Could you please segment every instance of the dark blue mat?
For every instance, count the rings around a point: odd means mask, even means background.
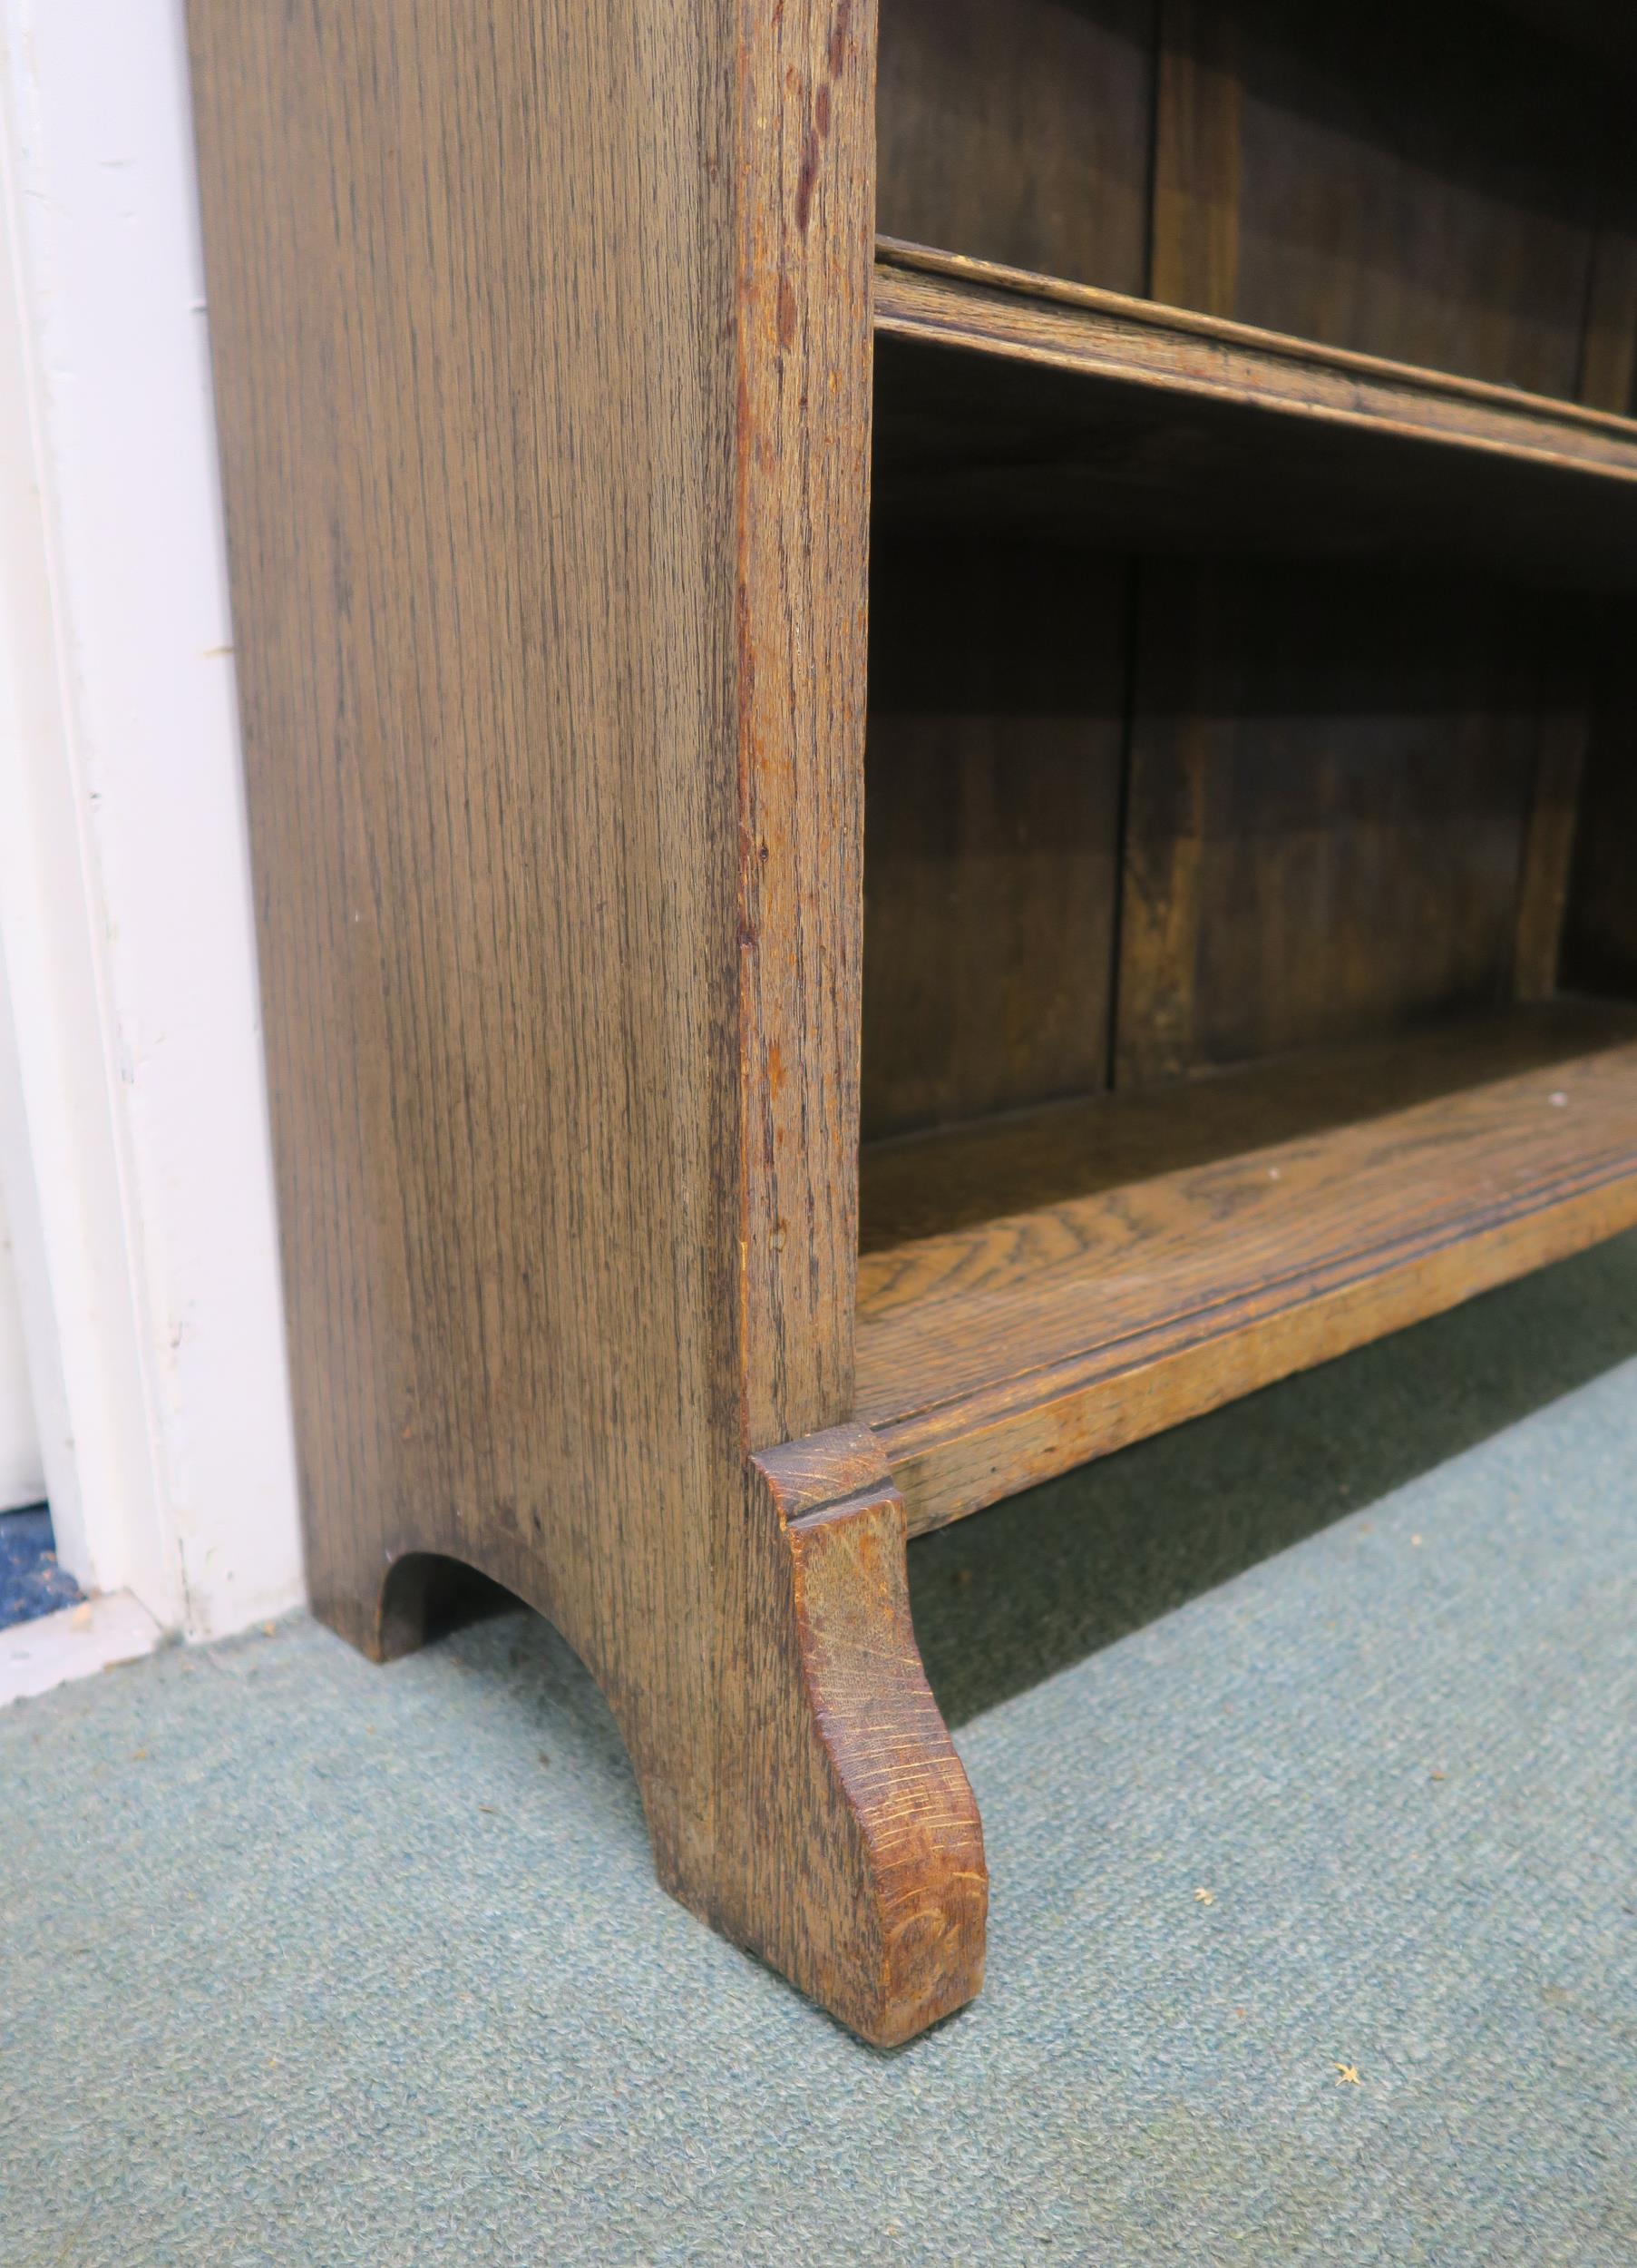
[[[44,1505],[0,1516],[0,1629],[24,1622],[76,1602],[81,1595],[74,1580],[59,1567],[55,1558],[49,1509]]]

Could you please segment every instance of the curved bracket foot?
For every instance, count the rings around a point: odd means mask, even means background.
[[[759,1953],[867,2041],[894,2047],[960,2007],[980,1988],[988,1877],[976,1803],[922,1671],[908,1605],[905,1510],[874,1436],[864,1426],[837,1429],[750,1459],[738,1517],[706,1523],[701,1552],[644,1560],[653,1584],[646,1614],[621,1616],[579,1563],[554,1566],[541,1539],[504,1556],[489,1572],[548,1616],[591,1668],[619,1718],[640,1784],[660,1878],[677,1898],[731,1938]],[[464,1532],[401,1541],[383,1575],[350,1560],[314,1587],[317,1610],[375,1659],[390,1659],[421,1642],[454,1579],[488,1590]]]
[[[972,1999],[981,1985],[989,1882],[977,1804],[923,1673],[908,1604],[905,1512],[873,1435],[863,1427],[838,1429],[751,1460],[746,1675],[723,1696],[726,1712],[712,1921],[763,1955],[867,2040],[897,2045]]]

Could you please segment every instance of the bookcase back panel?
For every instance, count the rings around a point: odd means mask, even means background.
[[[1637,374],[1637,181],[1621,73],[1571,43],[1545,39],[1484,0],[1380,0],[1373,6],[1318,7],[1301,0],[882,0],[878,217],[883,232],[1338,346],[1626,412]]]
[[[878,103],[878,220],[884,233],[1135,294],[1145,291],[1155,58],[1155,0],[882,0],[880,21]]]
[[[1601,676],[1588,736],[1585,773],[1564,938],[1563,981],[1567,987],[1590,992],[1637,998],[1637,670],[1628,634],[1611,643],[1607,666]]]
[[[1107,1071],[1128,631],[1129,569],[1109,559],[984,541],[878,539],[872,572],[872,699],[866,772],[863,1131],[866,1139],[1102,1089]]]
[[[1482,7],[1382,0],[1370,7],[1315,7],[1292,0],[1164,0],[1155,160],[1154,297],[1340,347],[1571,398],[1578,393],[1599,224],[1616,146],[1595,67]]]
[[[995,538],[901,533],[879,535],[872,573],[872,705],[867,757],[862,1132],[868,1139],[1395,1032],[1547,995],[1556,983],[1599,617],[1538,592],[1315,562],[1121,558]],[[1637,940],[1613,852],[1583,846],[1574,934],[1618,990]],[[1603,727],[1602,798],[1627,802],[1619,722]]]
[[[1541,754],[1560,729],[1559,709],[1547,700],[1531,606],[1470,590],[1297,567],[1226,570],[1147,563],[1142,580],[1124,868],[1116,1081],[1124,1086],[1407,1026],[1443,1014],[1496,1006],[1513,995],[1525,856]]]

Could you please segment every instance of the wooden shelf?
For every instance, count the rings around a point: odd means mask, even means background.
[[[1067,1105],[864,1149],[857,1344],[861,1408],[882,1441],[916,1532],[938,1525],[1637,1224],[1637,1011],[1605,1003],[1564,1002],[1124,1097]]]
[[[882,238],[875,269],[877,505],[888,517],[1010,520],[1076,529],[1150,547],[1213,542],[1354,552],[1388,551],[1496,559],[1552,579],[1620,586],[1637,581],[1637,422],[1562,401],[1335,349],[1086,287]]]

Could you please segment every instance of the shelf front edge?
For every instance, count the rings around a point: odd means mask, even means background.
[[[1637,1163],[1608,1180],[1500,1218],[1475,1232],[1447,1235],[1425,1248],[1389,1254],[1374,1272],[1354,1275],[1246,1321],[1221,1320],[1184,1345],[1171,1344],[1112,1374],[1075,1376],[1086,1365],[1067,1362],[1043,1372],[977,1384],[971,1393],[931,1410],[877,1423],[874,1429],[906,1504],[911,1534],[926,1532],[1115,1451],[1357,1348],[1637,1226]]]
[[[1070,371],[1096,378],[1214,401],[1624,482],[1637,482],[1637,421],[1438,372],[1422,371],[1047,279],[889,242],[879,249],[873,290],[876,333]]]

